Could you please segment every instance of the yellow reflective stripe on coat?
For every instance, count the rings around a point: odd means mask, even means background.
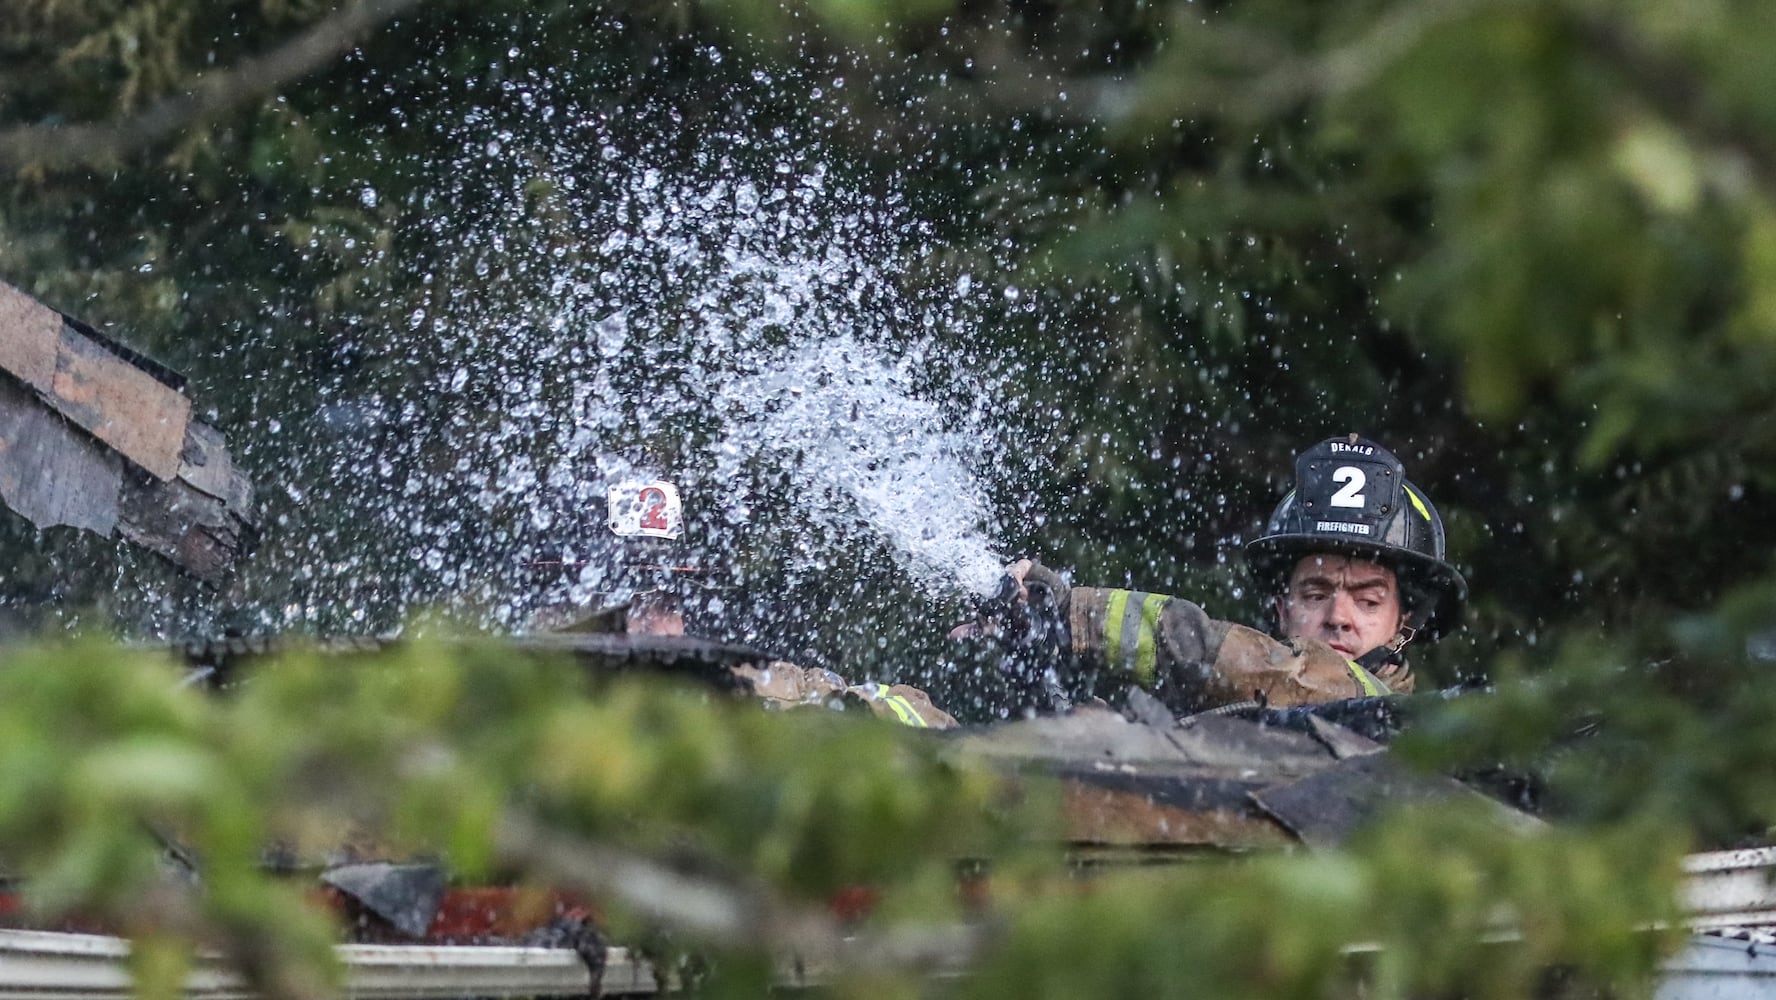
[[[1368,696],[1380,696],[1385,693],[1378,685],[1378,681],[1354,661],[1347,659],[1347,664],[1358,684]]]
[[[1104,630],[1105,661],[1111,667],[1131,670],[1140,684],[1149,685],[1154,681],[1156,670],[1156,636],[1160,613],[1167,598],[1163,595],[1124,590],[1110,590],[1107,602]],[[1129,614],[1130,601],[1138,602],[1138,609],[1134,615]]]
[[[1159,594],[1147,594],[1142,602],[1140,620],[1140,629],[1137,640],[1135,659],[1135,671],[1138,681],[1144,685],[1151,685],[1155,679],[1157,650],[1157,629],[1160,613],[1167,598]]]
[[[892,694],[887,684],[875,683],[874,688],[875,696],[889,706],[901,723],[918,728],[928,727],[928,723],[924,719],[904,696]]]

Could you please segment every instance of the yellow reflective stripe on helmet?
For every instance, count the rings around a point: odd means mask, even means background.
[[[1122,629],[1130,593],[1125,590],[1111,590],[1109,593],[1104,630],[1105,656],[1107,664],[1113,667],[1117,665],[1122,653]]]
[[[1413,506],[1422,517],[1427,521],[1431,521],[1431,515],[1425,503],[1409,488],[1403,487],[1405,492]]]
[[[904,696],[892,694],[888,685],[883,683],[876,683],[874,687],[876,697],[888,706],[902,724],[918,728],[927,727],[927,723]]]
[[[1156,635],[1160,613],[1167,598],[1159,594],[1147,594],[1142,602],[1140,614],[1140,626],[1136,644],[1135,673],[1138,681],[1144,685],[1152,685],[1156,671]]]
[[[1378,681],[1353,660],[1346,659],[1347,665],[1358,683],[1367,696],[1380,696],[1384,694],[1383,690],[1378,686]]]

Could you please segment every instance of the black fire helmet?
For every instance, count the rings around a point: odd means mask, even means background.
[[[1394,570],[1407,608],[1407,624],[1431,640],[1456,628],[1467,593],[1466,580],[1445,558],[1445,530],[1439,514],[1424,492],[1407,480],[1400,460],[1385,448],[1356,434],[1321,441],[1297,456],[1294,487],[1271,513],[1264,535],[1245,545],[1246,561],[1271,593],[1281,593],[1301,557],[1317,553],[1342,553],[1371,559]]]

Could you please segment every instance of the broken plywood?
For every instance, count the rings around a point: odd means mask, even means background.
[[[1231,718],[1202,718],[1187,727],[1132,722],[1111,711],[1092,708],[1064,716],[1016,721],[951,736],[957,754],[986,759],[1025,773],[1041,773],[1060,781],[1066,837],[1072,845],[1146,850],[1206,847],[1240,849],[1275,846],[1294,842],[1289,831],[1256,805],[1250,793],[1278,784],[1285,784],[1335,764],[1333,753],[1311,736]]]
[[[256,516],[251,481],[234,465],[219,431],[191,419],[191,406],[178,375],[0,281],[0,431],[0,498],[40,529],[67,524],[107,536],[116,534],[161,554],[188,571],[213,581],[222,578],[248,546]]]
[[[958,741],[961,752],[1025,762],[1106,767],[1136,766],[1145,769],[1211,769],[1233,773],[1246,771],[1268,775],[1275,782],[1311,773],[1333,762],[1329,750],[1311,736],[1279,728],[1259,726],[1234,718],[1202,718],[1183,728],[1132,722],[1107,709],[1085,708],[1067,715],[1015,721],[964,734]]]
[[[1384,751],[1346,758],[1316,774],[1288,784],[1252,792],[1253,799],[1310,847],[1328,849],[1342,845],[1387,810],[1434,802],[1466,801],[1481,804],[1507,826],[1524,832],[1543,826],[1539,820],[1502,804],[1446,776],[1416,771]]]
[[[111,342],[88,327],[36,301],[10,285],[0,281],[0,367],[42,396],[52,408],[108,445],[119,454],[164,481],[176,476],[191,414],[190,401],[165,377],[168,373],[145,358]]]
[[[41,390],[48,389],[53,379],[63,323],[63,315],[36,301],[5,282],[0,282],[0,366],[27,385]]]
[[[204,579],[217,580],[224,576],[250,541],[250,527],[221,501],[178,479],[164,483],[134,474],[125,476],[120,495],[118,533],[127,540],[155,552]]]
[[[1196,716],[1183,725],[1153,725],[1128,721],[1105,709],[1088,709],[1066,716],[1019,721],[948,736],[956,752],[1020,772],[1045,774],[1061,781],[1067,835],[1071,843],[1141,850],[1207,847],[1246,849],[1297,839],[1311,847],[1334,847],[1387,807],[1419,801],[1485,800],[1512,826],[1534,828],[1539,822],[1446,777],[1417,774],[1394,760],[1385,747],[1317,716],[1303,716],[1308,733],[1229,716]]]
[[[1235,779],[1208,777],[1195,779],[1109,772],[1083,773],[1061,774],[1062,808],[1067,839],[1075,845],[1163,848],[1188,847],[1241,848],[1286,846],[1294,841],[1289,832],[1272,818],[1254,808],[1249,796],[1255,785]]]
[[[0,378],[0,498],[39,528],[69,526],[109,536],[117,523],[121,468],[119,458],[66,422],[59,414],[41,405],[35,395],[8,379]]]
[[[49,400],[57,410],[163,482],[178,475],[192,405],[186,397],[64,323]]]
[[[228,507],[235,510],[251,510],[254,500],[251,481],[235,464],[227,449],[222,433],[200,422],[193,421],[188,426],[186,439],[181,455],[178,478],[200,491],[223,502]]]

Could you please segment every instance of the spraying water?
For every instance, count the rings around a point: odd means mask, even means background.
[[[338,629],[393,623],[420,607],[442,607],[480,627],[519,628],[543,591],[533,568],[546,561],[584,567],[568,584],[574,597],[612,592],[601,503],[606,483],[646,472],[666,474],[684,485],[694,541],[708,567],[775,557],[790,580],[828,577],[828,591],[864,593],[846,582],[846,556],[878,544],[928,597],[990,589],[1003,561],[989,542],[982,472],[992,462],[983,401],[998,394],[989,377],[942,356],[930,332],[969,321],[965,302],[902,287],[901,263],[929,249],[894,192],[843,180],[815,148],[780,134],[711,133],[688,158],[620,148],[595,118],[530,142],[488,120],[463,122],[458,189],[438,192],[430,206],[436,241],[457,251],[423,279],[406,318],[409,333],[390,354],[323,383],[307,446],[281,456],[274,533],[250,571],[245,590],[261,609],[260,627]]]
[[[737,458],[764,448],[792,459],[799,488],[814,502],[810,510],[826,518],[842,518],[848,513],[891,543],[916,581],[936,594],[956,585],[982,595],[997,583],[1004,560],[991,547],[980,530],[988,516],[974,468],[980,457],[977,445],[961,432],[946,431],[939,407],[915,394],[909,369],[918,359],[887,360],[879,350],[846,335],[798,346],[770,368],[729,385],[723,394],[739,415],[718,453],[724,458],[723,480],[732,480]]]

